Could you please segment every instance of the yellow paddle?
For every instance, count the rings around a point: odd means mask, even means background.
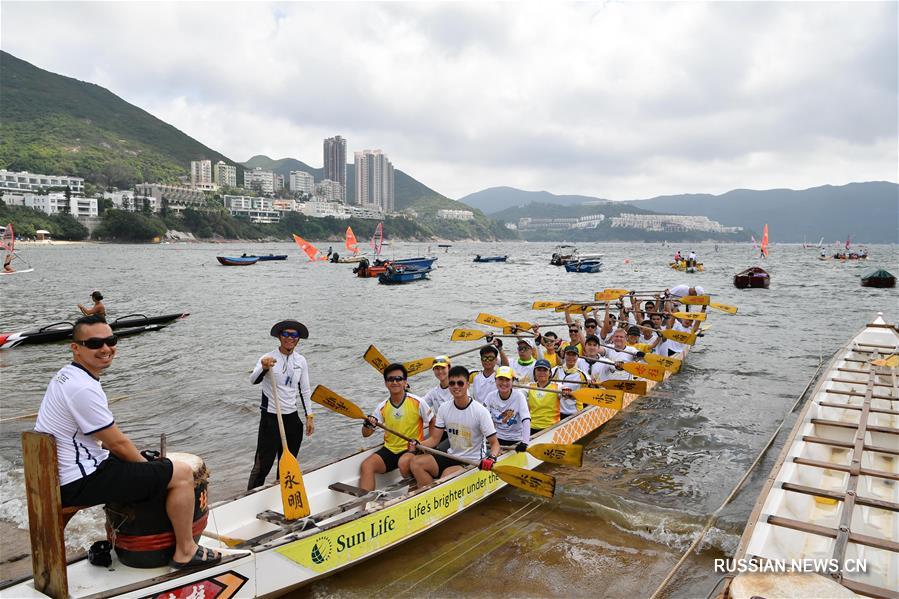
[[[509,321],[497,316],[485,313],[480,313],[475,320],[477,323],[495,327],[502,328],[504,333],[509,334],[521,333],[530,335],[534,334],[529,330],[536,326],[560,326],[568,324],[562,321],[547,323],[533,323],[521,321]]]
[[[889,357],[873,360],[872,363],[873,365],[882,367],[895,368],[899,365],[899,355],[893,355]]]
[[[622,295],[626,295],[628,290],[624,290],[624,293],[620,293],[621,290],[611,289],[613,290],[607,290],[600,292],[596,292],[594,296],[594,301],[612,301],[616,300],[621,299]]]
[[[451,341],[470,341],[479,340],[489,336],[494,338],[501,337],[516,337],[516,335],[508,335],[504,334],[500,335],[496,335],[489,331],[482,331],[470,329],[455,329],[451,336]]]
[[[708,305],[712,302],[710,296],[706,295],[700,296],[686,296],[679,298],[670,298],[683,304],[690,305]],[[666,298],[662,298],[664,302]]]
[[[569,305],[568,303],[559,301],[535,301],[532,305],[532,309],[537,310],[553,309]]]
[[[698,321],[705,321],[707,317],[707,313],[703,312],[674,312],[670,315],[676,318],[683,319]]]
[[[282,445],[282,453],[278,465],[279,478],[284,516],[286,520],[294,520],[308,516],[311,512],[299,464],[296,458],[288,448],[279,400],[277,394],[277,383],[273,373],[269,370],[269,380],[271,384]]]
[[[630,294],[630,291],[626,289],[621,289],[605,288],[602,293],[607,294],[614,294],[619,297],[621,297]]]
[[[643,359],[646,363],[659,366],[670,372],[678,372],[682,364],[682,360],[674,358],[665,357],[649,352],[643,352],[644,354]],[[604,344],[599,344],[603,347],[617,351],[621,351],[612,346]],[[624,351],[622,352],[634,355],[634,353],[629,351]]]
[[[622,369],[631,374],[638,377],[659,382],[664,380],[666,371],[663,367],[649,364],[634,362],[622,362]],[[595,361],[606,364],[615,365],[615,363],[609,360],[600,359]]]
[[[640,395],[645,395],[647,392],[647,384],[645,380],[608,380],[599,382],[599,386],[606,389],[620,390],[629,393]]]
[[[552,497],[555,489],[555,477],[522,468],[497,464],[490,470],[506,483],[521,489],[546,497]],[[313,392],[311,400],[345,416],[356,419],[368,418],[356,404],[324,386],[318,385]],[[466,460],[450,454],[419,445],[422,450],[467,464],[478,465],[476,460]],[[393,435],[410,442],[416,441],[402,434],[392,430],[379,423],[378,427]]]
[[[623,406],[623,398],[624,392],[619,390],[612,390],[600,388],[582,386],[582,387],[570,393],[570,396],[577,401],[586,404],[609,408],[615,410],[621,410]],[[546,388],[538,388],[526,385],[513,384],[512,387],[531,390],[537,389],[542,392],[549,392],[559,394],[563,394],[563,390]],[[566,381],[557,381],[550,381],[561,385],[566,383]]]
[[[380,372],[383,373],[385,367],[391,363],[374,345],[370,345],[363,358],[367,362]],[[431,369],[435,361],[435,357],[427,357],[403,363],[409,377],[414,376]],[[454,358],[475,351],[479,351],[481,347],[476,347],[448,356],[450,358]]]
[[[737,306],[733,306],[715,302],[711,302],[707,305],[712,308],[729,314],[736,314],[738,310]]]
[[[639,325],[631,325],[636,326],[641,329],[650,330],[659,334],[664,338],[688,345],[694,345],[696,341],[697,337],[696,333],[685,332],[668,329],[657,330]]]

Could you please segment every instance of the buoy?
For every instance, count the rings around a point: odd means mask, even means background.
[[[624,264],[629,264],[630,262],[630,260],[629,259],[625,259],[624,262]]]

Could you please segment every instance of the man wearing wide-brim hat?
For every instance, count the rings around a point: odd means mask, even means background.
[[[307,360],[295,350],[300,339],[307,339],[309,334],[306,326],[295,320],[282,320],[272,327],[270,334],[279,340],[279,347],[260,358],[250,377],[251,385],[261,385],[261,412],[254,463],[248,482],[248,490],[263,485],[276,459],[281,457],[282,449],[272,386],[272,377],[276,385],[276,394],[281,408],[288,448],[295,457],[298,453],[303,437],[303,424],[298,413],[298,405],[302,407],[306,420],[305,433],[310,436],[314,430],[310,387]]]

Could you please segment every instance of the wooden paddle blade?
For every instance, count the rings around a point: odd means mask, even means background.
[[[735,306],[712,302],[708,304],[711,308],[730,314],[736,314],[739,309]]]
[[[556,312],[565,312],[571,314],[586,314],[594,310],[595,306],[584,304],[570,304],[562,308],[556,308]]]
[[[547,443],[543,443],[528,446],[527,453],[543,461],[556,464],[581,467],[583,458],[583,445],[569,444],[568,445]]]
[[[485,313],[480,313],[475,320],[476,323],[485,325],[490,326],[502,328],[511,325],[508,321],[497,316]]]
[[[469,341],[478,340],[483,338],[487,335],[482,331],[467,329],[455,329],[452,334],[451,341]]]
[[[623,294],[617,292],[621,290],[611,290],[609,291],[596,292],[594,296],[594,301],[610,301],[617,300],[627,293],[626,289]]]
[[[311,512],[300,468],[297,459],[288,451],[284,451],[278,463],[279,479],[285,520],[294,520],[308,516]]]
[[[705,295],[703,296],[686,296],[679,298],[679,302],[684,304],[695,305],[709,305],[711,300],[710,296]]]
[[[553,497],[555,489],[555,479],[553,476],[530,470],[513,466],[499,465],[493,467],[491,471],[496,474],[499,478],[508,484],[532,493],[549,498]]]
[[[608,294],[614,294],[620,297],[625,295],[629,295],[630,291],[626,289],[617,289],[607,288],[603,290],[603,293]]]
[[[535,301],[532,305],[532,309],[537,310],[541,310],[557,308],[566,305],[564,302],[554,301]]]
[[[620,390],[612,390],[601,388],[585,387],[577,390],[572,393],[572,397],[583,403],[616,410],[623,410],[623,400],[624,392]]]
[[[676,318],[703,322],[706,320],[707,316],[706,312],[675,312],[670,314]]]
[[[665,369],[659,366],[655,366],[647,364],[632,362],[626,362],[622,364],[624,370],[635,376],[658,382],[664,381],[665,376]]]
[[[312,394],[311,400],[336,412],[355,419],[366,419],[365,415],[357,405],[333,391],[322,385],[317,385]]]
[[[645,380],[608,380],[600,382],[600,386],[606,389],[619,390],[638,395],[645,395],[647,392],[647,384]]]
[[[691,345],[695,344],[696,338],[696,334],[687,332],[665,329],[660,331],[661,335],[666,338],[681,343]]]
[[[384,369],[391,363],[374,345],[370,345],[363,356],[363,359],[380,372],[383,373]]]
[[[670,372],[678,372],[682,364],[682,360],[674,358],[664,357],[656,354],[646,353],[643,359],[649,364],[659,366]]]
[[[529,323],[514,322],[516,323],[510,323],[510,326],[505,326],[502,330],[503,334],[510,335],[527,335],[532,336],[535,334],[531,331],[529,326],[526,327],[521,325],[527,324],[531,324]]]
[[[435,361],[433,357],[427,357],[418,360],[407,362],[403,364],[407,371],[408,376],[414,376],[423,372],[425,372],[431,369]]]

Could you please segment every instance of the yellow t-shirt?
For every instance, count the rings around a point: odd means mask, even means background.
[[[543,353],[541,357],[549,362],[551,367],[554,367],[560,364],[561,359],[558,353],[551,354],[547,353]]]
[[[387,427],[411,438],[422,440],[424,428],[432,418],[431,411],[427,403],[411,394],[407,393],[399,407],[395,406],[387,398],[375,409],[375,415],[378,420]],[[385,447],[394,454],[399,454],[407,450],[408,446],[407,441],[385,431],[384,440]]]
[[[527,398],[529,409],[531,413],[531,428],[536,429],[544,429],[560,421],[560,395],[557,393],[542,391],[536,385],[536,383],[531,383],[529,387]],[[560,389],[556,383],[550,383],[542,389]]]

